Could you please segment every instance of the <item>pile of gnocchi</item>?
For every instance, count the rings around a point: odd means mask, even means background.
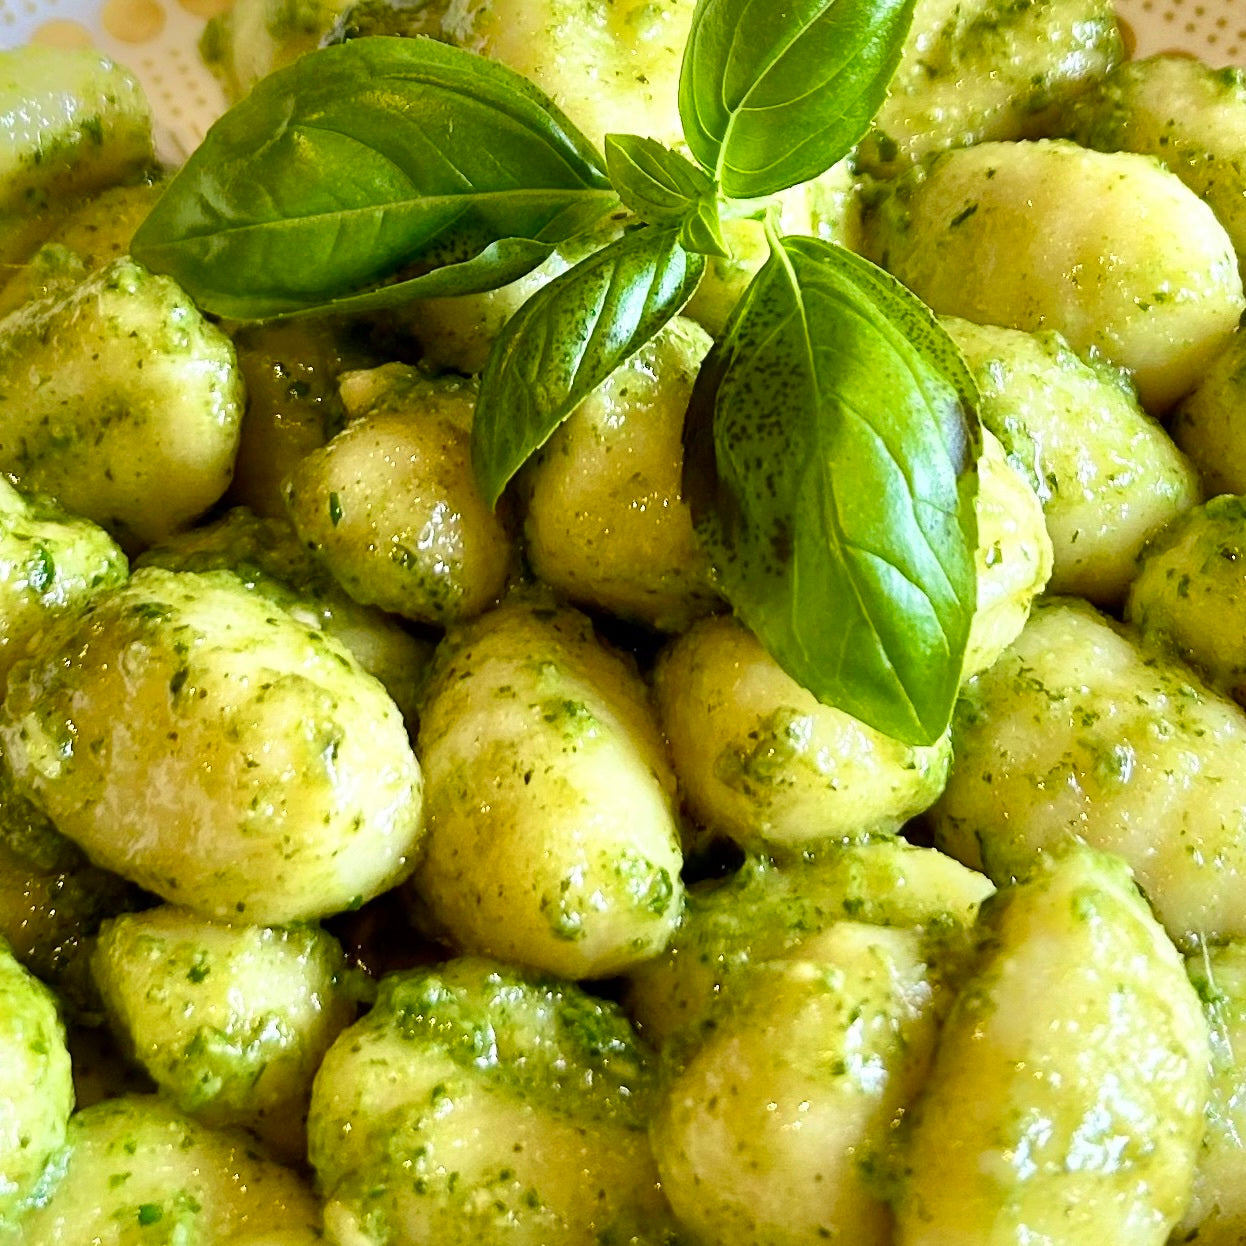
[[[724,605],[681,492],[683,416],[702,360],[768,248],[757,220],[729,221],[729,243],[681,315],[582,402],[491,509],[473,479],[469,439],[480,370],[503,324],[529,294],[618,233],[614,219],[502,290],[366,314],[239,324],[205,316],[176,284],[133,260],[128,241],[163,190],[147,104],[131,75],[96,53],[27,47],[0,54],[0,1246],[310,1246],[687,1246],[1226,1245],[1246,1239],[1246,353],[1242,264],[1246,251],[1246,74],[1175,57],[1127,60],[1110,0],[920,0],[899,69],[870,133],[842,164],[780,197],[784,228],[847,246],[887,269],[938,313],[981,390],[976,612],[951,729],[926,747],[895,741],[798,687]],[[396,32],[445,40],[525,73],[597,144],[617,130],[681,142],[675,87],[694,0],[241,0],[209,26],[202,50],[234,97],[321,42]]]

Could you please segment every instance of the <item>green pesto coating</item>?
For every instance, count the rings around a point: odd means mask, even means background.
[[[232,346],[223,333],[204,319],[176,284],[123,257],[98,270],[64,295],[26,303],[0,322],[0,470],[12,473],[24,488],[55,494],[66,507],[98,523],[127,544],[149,543],[185,526],[218,499],[229,483],[244,398]]]
[[[930,814],[936,845],[1000,883],[1028,876],[1046,856],[1076,841],[1122,856],[1129,863],[1171,937],[1182,945],[1241,936],[1246,930],[1246,770],[1241,761],[1246,742],[1246,712],[1202,683],[1188,666],[1157,656],[1133,635],[1080,601],[1057,599],[1036,609],[1017,641],[992,668],[965,686],[953,720],[954,765],[947,787]]]
[[[48,630],[31,657],[14,669],[0,724],[0,734],[18,786],[97,862],[168,899],[221,919],[276,924],[342,911],[392,886],[406,873],[421,830],[421,778],[399,712],[385,692],[334,639],[297,621],[225,572],[179,573],[146,567],[125,585],[97,594],[83,611]]]
[[[322,1241],[318,1201],[300,1176],[264,1156],[252,1137],[240,1131],[217,1130],[195,1122],[153,1095],[125,1095],[84,1108],[69,1121],[65,1172],[48,1201],[27,1215],[23,1242],[51,1246],[172,1246],[225,1243],[231,1246],[314,1246]]]
[[[1189,1201],[1207,1094],[1209,1056],[1206,1023],[1179,958],[1119,859],[1077,848],[1039,870],[1030,882],[1003,890],[984,905],[977,969],[963,985],[941,1032],[934,1064],[905,1134],[896,1215],[896,1246],[1003,1246],[1023,1242],[1059,1242],[1063,1246],[1162,1246]]]
[[[979,903],[994,890],[989,879],[933,849],[916,847],[899,838],[881,838],[860,843],[834,845],[779,868],[767,858],[750,858],[731,878],[690,887],[684,919],[665,952],[628,974],[627,1007],[648,1041],[665,1046],[695,1044],[705,1030],[716,1028],[723,1003],[749,982],[756,967],[771,962],[810,959],[823,934],[842,921],[918,929],[949,937],[973,924]]]
[[[326,1227],[333,1240],[389,1246],[421,1246],[428,1242],[565,1246],[594,1242],[662,1243],[673,1227],[658,1187],[646,1127],[655,1097],[650,1057],[616,1006],[591,998],[569,983],[532,976],[490,961],[463,960],[383,978],[376,1006],[333,1044],[316,1079],[309,1122],[310,1157],[326,1201]]]
[[[1141,409],[1131,388],[1117,371],[1098,359],[1081,360],[1057,332],[1027,333],[948,317],[944,324],[972,367],[981,395],[979,414],[985,426],[1002,441],[1010,462],[1023,474],[1040,500],[1055,556],[1048,592],[1077,594],[1105,606],[1119,603],[1136,570],[1135,559],[1148,538],[1200,499],[1197,474],[1160,425]]]
[[[1193,665],[1215,688],[1243,704],[1246,700],[1246,498],[1222,494],[1173,521],[1144,552],[1126,604],[1126,616],[1147,641]]]
[[[1072,104],[1064,125],[1068,135],[1085,146],[1101,150],[1126,150],[1156,156],[1209,205],[1225,228],[1239,256],[1246,250],[1246,199],[1241,192],[1246,176],[1246,71],[1237,66],[1214,68],[1188,56],[1171,54],[1126,61]]]
[[[67,1123],[74,1103],[70,1061],[57,1005],[52,993],[16,961],[7,945],[0,939],[0,1242],[18,1241],[16,1226],[27,1207],[41,1195],[41,1185],[54,1183],[62,1158]]]
[[[175,571],[232,571],[246,588],[283,609],[304,625],[318,627],[345,646],[368,673],[380,681],[408,720],[414,722],[416,695],[433,648],[432,643],[409,632],[395,619],[376,608],[361,605],[348,595],[297,537],[287,520],[261,518],[238,506],[214,522],[177,535],[143,553],[135,562],[136,567],[155,566]]]
[[[354,1018],[355,1002],[344,953],[334,937],[312,925],[278,928],[218,924],[169,905],[123,916],[104,924],[93,952],[93,965],[109,1022],[127,1049],[177,1107],[208,1124],[245,1124],[266,1139],[278,1154],[296,1161],[305,1151],[304,1121],[313,1075],[332,1040]]]
[[[71,195],[94,191],[126,179],[153,163],[150,109],[135,77],[95,49],[30,46],[0,50],[0,218],[35,212]]]
[[[1172,1240],[1206,1246],[1237,1246],[1246,1236],[1246,1183],[1242,1182],[1246,1165],[1246,943],[1237,941],[1215,948],[1204,947],[1186,959],[1187,972],[1201,1002],[1208,1026],[1211,1052],[1211,1080],[1204,1133],[1195,1177],[1193,1198]]]
[[[892,176],[940,151],[985,141],[1040,137],[1053,133],[1060,104],[1076,97],[1122,59],[1124,51],[1111,0],[917,0],[910,34],[888,96],[856,156],[862,168],[875,176]]]

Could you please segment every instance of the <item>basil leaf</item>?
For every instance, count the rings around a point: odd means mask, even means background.
[[[688,147],[729,197],[746,198],[775,193],[819,175],[846,154],[865,133],[883,101],[911,22],[915,0],[799,0],[778,7],[770,0],[699,0],[685,50],[679,88],[679,108]]]
[[[477,259],[504,238],[552,245],[563,241],[618,204],[597,154],[550,102],[521,76],[494,62],[434,41],[377,36],[315,51],[268,77],[214,125],[135,235],[131,251],[145,266],[174,276],[206,310],[243,318],[309,308],[363,290],[414,264],[424,271]],[[514,262],[498,266],[488,280],[500,285],[520,275]],[[493,262],[487,259],[473,270],[477,281]]]
[[[495,505],[508,481],[532,453],[538,450],[581,401],[677,314],[693,293],[704,269],[704,257],[686,252],[679,244],[675,228],[650,226],[631,233],[590,256],[539,290],[511,317],[494,346],[482,377],[472,427],[472,458],[476,479],[489,505]]]
[[[217,315],[239,320],[259,320],[335,314],[350,315],[405,306],[416,299],[461,296],[497,289],[524,276],[542,263],[557,248],[555,243],[541,243],[528,239],[503,239],[487,247],[477,255],[461,263],[444,265],[417,276],[309,305],[293,305],[285,298],[268,299],[249,290],[199,290],[197,297]]]
[[[945,731],[956,696],[975,598],[976,387],[966,365],[932,314],[892,278],[844,249],[808,238],[783,238],[747,291],[697,378],[685,428],[685,493],[728,600],[780,665],[816,697],[907,743],[929,744]]]
[[[627,134],[606,135],[605,156],[610,178],[624,205],[645,221],[652,223],[677,222],[684,228],[680,241],[689,250],[727,257],[730,253],[722,236],[717,207],[717,189],[714,182],[703,170],[655,140]]]
[[[680,244],[687,250],[706,255],[732,258],[732,252],[723,235],[721,218],[719,214],[717,196],[698,200],[693,209],[682,222],[679,237]]]

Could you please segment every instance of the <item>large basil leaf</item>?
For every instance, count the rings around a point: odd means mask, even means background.
[[[772,194],[817,176],[846,154],[865,133],[884,98],[912,19],[914,0],[797,0],[777,7],[772,0],[699,0],[684,56],[679,89],[679,107],[687,143],[694,156],[714,174],[726,196],[744,198]]]
[[[398,275],[413,277],[478,258],[503,239],[533,243],[521,264],[515,247],[506,262],[478,264],[470,280],[504,285],[540,262],[540,249],[571,237],[618,203],[596,152],[540,92],[519,75],[494,62],[431,40],[375,37],[313,52],[266,78],[211,129],[134,237],[132,253],[150,268],[173,275],[207,310],[238,317],[264,317],[323,304]]]
[[[685,492],[729,602],[785,670],[822,700],[907,743],[930,743],[945,731],[956,694],[975,601],[976,390],[969,370],[931,313],[892,278],[845,250],[808,238],[784,238],[752,283],[697,378],[685,430]]]
[[[691,296],[704,269],[704,257],[687,252],[678,244],[676,228],[651,226],[632,232],[574,266],[537,292],[511,317],[494,347],[482,377],[472,428],[472,459],[477,482],[490,505],[495,504],[509,480],[530,455],[540,448],[578,403],[672,319]]]

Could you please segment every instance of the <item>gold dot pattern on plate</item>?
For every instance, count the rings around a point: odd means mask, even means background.
[[[134,44],[146,43],[159,36],[166,24],[165,10],[154,0],[107,0],[102,9],[101,18],[105,30],[115,38],[125,43]]]
[[[206,20],[225,12],[230,6],[230,0],[179,0],[181,7],[189,14]]]
[[[89,47],[93,42],[93,37],[90,31],[79,22],[66,19],[55,19],[44,23],[34,33],[31,41],[46,46],[61,48]]]
[[[1138,38],[1137,54],[1146,55],[1159,51],[1177,51],[1190,53],[1215,65],[1246,64],[1246,5],[1240,0],[1117,0],[1117,9]]]

